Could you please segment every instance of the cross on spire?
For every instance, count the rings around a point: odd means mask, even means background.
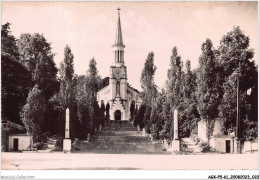
[[[122,10],[118,7],[117,9],[118,13],[118,19],[117,23],[116,38],[115,43],[116,45],[120,45],[124,46],[123,43],[122,32],[121,28],[120,15],[120,10]]]
[[[117,8],[118,14],[117,26],[116,33],[115,44],[112,46],[114,50],[115,56],[115,62],[120,64],[123,63],[124,65],[124,51],[125,45],[123,43],[122,32],[121,28],[120,15],[120,11],[121,9],[119,7]]]

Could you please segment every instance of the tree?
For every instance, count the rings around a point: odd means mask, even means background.
[[[156,86],[154,80],[154,76],[156,71],[156,67],[154,64],[154,53],[152,52],[151,51],[148,55],[143,68],[140,81],[141,85],[141,87],[143,90],[143,102],[146,107],[144,114],[144,118],[142,122],[144,123],[145,129],[147,133],[150,133],[151,125],[150,119],[151,111],[151,105],[154,101],[156,97],[157,91]],[[139,114],[138,118],[140,118],[142,115]],[[141,122],[141,120],[138,121]]]
[[[73,60],[74,62],[74,57],[70,48],[67,44],[64,50],[64,61],[62,62],[61,63],[59,71],[60,77],[60,88],[59,92],[54,95],[50,100],[50,102],[59,115],[58,122],[59,126],[58,126],[61,131],[60,133],[64,136],[65,120],[65,112],[66,108],[69,108],[70,112],[70,124],[71,136],[75,136],[75,127],[77,123],[76,96],[75,98],[76,92],[77,77],[73,79],[74,75],[74,67]]]
[[[197,73],[197,85],[198,83],[197,90],[198,110],[201,117],[203,121],[206,121],[206,126],[207,126],[206,130],[207,136],[207,138],[209,142],[210,132],[210,125],[213,120],[217,117],[218,113],[217,109],[219,104],[219,92],[217,88],[216,87],[216,77],[217,73],[216,62],[212,41],[208,39],[203,43],[201,47],[202,53],[199,59],[200,66],[199,67]]]
[[[78,81],[77,76],[73,76],[75,77],[72,80],[71,92],[70,99],[71,101],[69,102],[70,114],[70,118],[71,122],[70,124],[71,134],[71,138],[79,137],[79,132],[76,130],[78,129],[80,125],[77,114],[78,110],[78,108],[76,98],[77,88],[76,90],[77,81],[77,79]]]
[[[135,101],[132,101],[131,106],[130,104],[130,108],[131,122],[134,118],[134,116],[135,108],[136,108]]]
[[[48,100],[58,91],[58,86],[59,84],[56,77],[57,71],[55,65],[55,64],[50,65],[47,61],[49,59],[45,57],[44,56],[42,53],[39,53],[37,58],[36,61],[36,67],[35,67],[32,80],[34,83],[39,85],[39,87],[44,94],[45,99]],[[48,67],[50,66],[54,66],[52,68]],[[53,70],[54,70],[54,72],[49,72]],[[48,70],[48,69],[52,69],[52,70]]]
[[[11,34],[10,27],[11,24],[7,22],[6,24],[2,25],[1,34],[1,50],[2,54],[9,54],[13,60],[19,61],[19,55],[18,48],[16,42],[17,41],[13,35]]]
[[[106,108],[105,110],[105,105],[103,99],[101,102],[100,111],[101,109],[101,114],[104,115]]]
[[[98,122],[100,119],[100,113],[99,108],[97,104],[97,92],[99,88],[101,83],[101,79],[99,75],[98,76],[98,71],[96,66],[97,64],[94,58],[90,60],[89,64],[89,68],[87,72],[86,81],[86,87],[87,97],[89,104],[89,111],[90,115],[89,124],[89,132],[92,132],[94,127],[96,127],[99,122]]]
[[[162,96],[165,96],[165,100],[163,101],[162,108],[162,113],[163,127],[161,134],[162,138],[165,139],[169,140],[173,140],[173,109],[171,105],[171,103],[169,99],[167,99],[167,95],[169,95],[165,92],[162,92]]]
[[[191,64],[190,60],[187,60],[185,65],[186,71],[184,75],[184,84],[183,82],[184,88],[184,93],[183,91],[184,98],[188,98],[189,99],[194,98],[196,86],[196,74],[194,74],[191,70]]]
[[[90,105],[89,108],[89,123],[87,127],[88,127],[88,132],[92,134],[93,132],[94,126],[95,128],[95,124],[94,124],[96,120],[95,115],[95,110],[93,105]]]
[[[55,112],[53,109],[52,104],[49,104],[49,100],[54,94],[58,92],[59,87],[59,83],[56,76],[57,74],[57,70],[56,66],[54,62],[54,53],[52,53],[51,43],[49,43],[43,35],[38,33],[32,34],[26,33],[21,35],[17,41],[19,56],[19,62],[23,64],[30,73],[32,78],[30,81],[32,86],[36,84],[38,85],[44,97],[47,102],[46,120],[45,124],[46,124],[44,131],[54,131],[54,127],[56,116]]]
[[[109,85],[109,77],[106,77],[102,79],[100,90],[101,89],[105,87],[108,85]]]
[[[152,125],[151,118],[152,107],[148,105],[147,105],[145,109],[143,120],[144,125],[146,133],[150,134],[151,132]]]
[[[7,24],[2,25],[1,34],[2,34],[1,39],[1,80],[1,111],[2,121],[8,120],[20,124],[22,124],[19,113],[26,102],[27,97],[32,85],[31,80],[31,76],[29,72],[19,61],[19,55],[15,37],[11,34],[10,27],[10,23],[5,23]]]
[[[219,107],[219,116],[221,121],[223,125],[223,132],[227,134],[227,130],[236,130],[236,111],[237,89],[236,89],[239,79],[239,91],[240,113],[239,120],[240,118],[239,127],[240,127],[238,136],[241,138],[245,138],[248,139],[257,137],[257,133],[253,133],[255,128],[257,127],[257,107],[256,103],[252,99],[256,99],[257,79],[257,68],[254,61],[252,59],[254,54],[253,50],[249,49],[249,37],[244,34],[239,27],[234,27],[232,31],[228,32],[227,34],[222,37],[218,51],[219,51],[218,57],[219,63],[223,68],[224,79],[223,88],[223,98],[221,103]],[[249,96],[246,92],[251,88],[252,92]]]
[[[106,107],[106,119],[109,120],[110,114],[109,115],[110,106],[109,102],[107,102]]]
[[[2,115],[2,120],[6,120],[11,121],[15,123],[21,124],[19,113],[23,106],[26,102],[26,99],[28,95],[28,93],[31,87],[31,82],[30,84],[31,77],[29,73],[24,66],[20,63],[12,59],[12,57],[7,54],[3,55],[2,53],[1,60],[2,71],[1,76],[2,80],[2,84],[1,88],[2,88],[1,98],[2,98],[1,102],[2,106],[1,105]]]
[[[79,132],[80,130],[79,137],[81,138],[85,138],[87,137],[87,133],[89,118],[89,112],[87,99],[86,86],[86,76],[84,75],[82,75],[78,77],[76,88],[76,94],[77,108],[78,106],[77,112],[78,118],[80,125]]]
[[[249,62],[253,57],[254,53],[252,49],[249,49],[249,44],[250,40],[249,37],[244,34],[241,30],[239,26],[235,27],[234,27],[232,31],[228,32],[227,34],[223,36],[220,42],[220,45],[218,49],[219,53],[218,59],[221,65],[224,69],[225,78],[228,78],[228,76],[232,75],[239,65],[240,64],[245,63],[250,64]],[[248,82],[252,83],[251,81]],[[246,79],[249,80],[251,79]]]
[[[151,126],[151,132],[153,139],[164,139],[162,131],[163,131],[164,123],[163,114],[162,116],[163,111],[163,107],[165,104],[166,96],[162,93],[160,93],[156,99],[156,101],[154,105],[152,106],[151,115],[150,117],[152,125]]]
[[[252,88],[252,89],[251,93],[249,97],[249,101],[251,105],[251,112],[249,114],[249,119],[251,119],[253,121],[257,123],[258,121],[258,75],[257,77],[258,72],[256,68],[255,75],[255,82]]]
[[[58,82],[56,78],[57,72],[58,71],[55,64],[53,59],[55,54],[53,53],[52,52],[51,44],[46,40],[44,36],[37,33],[33,34],[32,34],[26,33],[28,34],[21,34],[21,35],[17,42],[20,62],[28,69],[31,74],[33,79],[32,79],[34,84],[38,84],[40,89],[41,89],[44,94],[46,100],[49,100],[58,90]],[[41,78],[41,82],[37,82],[38,79],[39,81],[39,77]],[[40,73],[39,75],[34,74],[36,73]],[[44,71],[41,73],[40,70]],[[34,78],[37,77],[38,76],[38,78]]]
[[[185,98],[180,104],[179,107],[178,120],[179,118],[179,137],[189,137],[193,134],[196,134],[195,130],[197,125],[197,122],[200,116],[198,111],[197,108],[197,102],[192,99]]]
[[[102,99],[101,104],[99,108],[98,101],[96,101],[96,104],[98,109],[97,110],[98,124],[99,125],[104,125],[105,121],[106,117],[105,119],[105,113],[104,115],[105,109],[104,101]]]
[[[105,117],[104,119],[104,114],[102,112],[101,108],[100,108],[97,100],[94,105],[95,116],[94,127],[98,128],[100,126],[98,125],[103,125],[104,123]]]
[[[74,65],[73,60],[74,62],[74,57],[72,53],[71,49],[67,44],[64,50],[64,60],[61,64],[60,75],[62,87],[59,88],[62,88],[64,90],[66,105],[68,108],[70,105],[70,103],[72,99],[73,86],[72,86],[74,74]]]
[[[19,54],[20,54],[20,60],[28,69],[32,74],[34,74],[38,56],[40,52],[45,59],[46,57],[46,62],[48,65],[48,69],[46,69],[46,73],[48,73],[52,74],[56,77],[57,69],[54,62],[53,58],[55,54],[51,52],[52,48],[51,49],[51,44],[47,41],[43,35],[38,33],[32,34],[27,33],[25,34],[21,34],[21,35],[17,42]]]
[[[139,125],[140,129],[143,129],[144,127],[144,123],[143,121],[146,107],[145,104],[142,103],[139,108],[135,119],[134,121],[134,125],[136,126]]]
[[[197,118],[199,118],[199,114],[197,109],[197,105],[196,94],[195,92],[197,87],[196,80],[196,71],[191,71],[190,60],[187,60],[185,65],[186,71],[185,69],[184,80],[184,94],[183,99],[179,106],[179,112],[178,116],[179,120],[179,136],[182,137],[189,137],[192,133],[196,133],[194,131],[197,122]]]
[[[141,84],[141,88],[143,89],[144,95],[143,100],[146,105],[151,104],[151,103],[156,96],[157,91],[156,90],[156,86],[154,80],[154,76],[157,68],[156,67],[154,64],[154,53],[152,52],[151,51],[148,55],[144,65],[144,67],[142,71],[140,82]]]
[[[65,67],[64,72],[64,77],[65,81],[72,81],[72,79],[74,76],[74,57],[72,53],[71,49],[67,44],[64,50],[64,63]]]
[[[183,94],[182,75],[182,67],[183,62],[181,61],[181,57],[179,56],[177,51],[177,47],[174,47],[172,51],[172,55],[170,61],[170,69],[168,70],[167,77],[168,78],[166,82],[168,97],[172,107],[176,108],[178,106],[182,99]]]
[[[21,112],[21,119],[23,123],[24,124],[28,134],[33,136],[34,140],[38,141],[41,140],[42,132],[44,128],[45,115],[46,111],[46,102],[42,93],[39,89],[39,85],[35,85],[31,91],[29,93],[26,104],[24,106]]]
[[[96,66],[97,64],[94,58],[92,58],[89,63],[89,68],[87,72],[86,83],[88,97],[90,102],[94,105],[96,101],[97,97],[96,99],[97,92],[101,83],[101,79],[99,75],[98,76],[98,71]]]
[[[166,88],[166,97],[165,104],[163,110],[164,127],[163,132],[165,138],[168,139],[172,139],[173,131],[174,131],[173,120],[173,109],[176,109],[182,101],[183,97],[183,70],[182,72],[183,63],[180,56],[179,56],[177,51],[177,47],[173,47],[172,54],[170,60],[170,68],[169,68],[167,73]]]

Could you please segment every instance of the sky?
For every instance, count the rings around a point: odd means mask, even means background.
[[[159,89],[163,87],[167,77],[167,70],[169,69],[170,57],[174,46],[178,47],[178,53],[184,62],[188,59],[190,60],[192,69],[197,68],[199,64],[198,60],[201,53],[201,45],[207,38],[211,39],[215,48],[217,48],[223,35],[232,30],[234,26],[239,26],[246,35],[250,37],[250,48],[254,49],[255,54],[254,59],[257,63],[258,53],[258,16],[257,2],[2,2],[2,15],[1,24],[8,22],[12,24],[11,27],[12,34],[18,39],[22,33],[39,33],[44,35],[48,42],[51,42],[52,51],[56,54],[54,58],[57,68],[64,59],[64,47],[68,44],[71,48],[74,55],[74,63],[75,73],[79,75],[86,74],[90,59],[95,58],[97,62],[97,66],[99,73],[103,78],[109,75],[110,67],[114,61],[112,46],[115,41],[117,18],[117,7],[121,8],[120,14],[123,39],[125,46],[125,65],[127,66],[128,82],[137,89],[141,90],[140,81],[140,77],[146,59],[149,52],[153,51],[155,55],[155,64],[157,68],[155,76],[155,82]]]

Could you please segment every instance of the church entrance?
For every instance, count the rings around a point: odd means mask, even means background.
[[[121,111],[120,110],[116,110],[115,113],[115,120],[121,120]]]

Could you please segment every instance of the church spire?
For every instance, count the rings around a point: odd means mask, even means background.
[[[120,14],[120,10],[122,10],[118,7],[117,11],[118,9],[118,19],[117,26],[116,35],[115,44],[118,45],[123,45],[122,30],[121,29]]]
[[[120,15],[120,9],[118,6],[118,17],[117,26],[116,35],[115,44],[112,46],[114,50],[115,60],[115,64],[116,66],[120,66],[124,64],[124,51],[125,45],[123,43],[122,32],[121,28]]]

